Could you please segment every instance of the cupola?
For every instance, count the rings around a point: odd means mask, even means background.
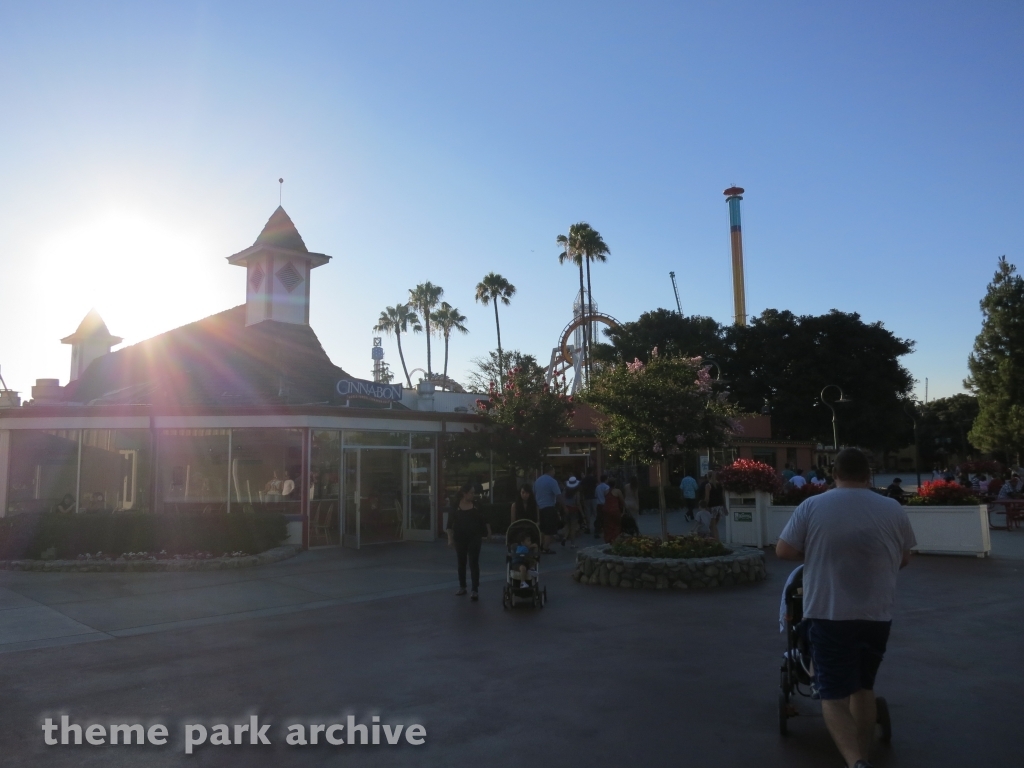
[[[309,251],[288,214],[279,205],[252,246],[227,258],[230,264],[245,267],[247,271],[246,292],[246,326],[269,320],[304,325],[309,325],[310,271],[327,263],[331,257],[324,254]]]
[[[112,347],[121,343],[124,339],[111,335],[104,321],[93,308],[87,314],[74,333],[62,339],[61,343],[72,345],[72,351],[70,381],[76,381],[94,360],[110,353]]]

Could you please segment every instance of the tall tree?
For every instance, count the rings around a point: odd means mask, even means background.
[[[776,437],[815,440],[824,444],[832,444],[832,414],[821,400],[821,390],[828,385],[839,385],[849,402],[835,406],[840,443],[882,450],[895,450],[910,443],[912,425],[903,408],[915,381],[899,359],[912,351],[915,342],[897,337],[879,322],[869,324],[862,321],[859,314],[834,311],[818,316],[797,316],[790,312],[768,309],[745,326],[731,326],[725,334],[730,350],[721,371],[729,384],[732,396],[744,411],[758,413],[767,404],[771,407],[772,427]],[[839,396],[831,389],[825,396],[830,402]]]
[[[573,252],[578,252],[582,260],[586,265],[587,297],[587,313],[592,315],[594,311],[593,304],[590,265],[591,261],[605,262],[610,254],[610,250],[600,234],[586,222],[579,222],[570,226],[569,236],[559,236],[558,241],[559,245],[571,245]],[[587,373],[588,379],[590,374],[590,358],[588,353],[587,357]],[[561,242],[563,237],[566,243]]]
[[[921,463],[926,468],[931,467],[933,463],[939,463],[941,468],[951,465],[950,456],[955,453],[961,463],[977,449],[968,438],[968,434],[979,413],[978,398],[963,392],[949,397],[935,399],[919,407],[918,425]]]
[[[401,342],[401,334],[412,331],[419,332],[423,330],[417,314],[406,304],[397,304],[382,311],[373,331],[395,336],[402,365],[408,387],[412,388],[411,381],[404,357]]]
[[[977,395],[979,412],[969,436],[971,442],[986,451],[1004,451],[1019,463],[1024,447],[1024,280],[1003,255],[999,261],[995,275],[980,303],[982,314],[982,327],[968,361],[970,374],[963,384]]]
[[[430,281],[419,284],[409,291],[409,302],[422,316],[425,326],[427,346],[427,367],[428,379],[432,373],[431,358],[431,313],[437,306],[444,292],[443,288],[433,285]]]
[[[584,258],[581,246],[579,226],[574,224],[570,228],[568,235],[558,235],[555,242],[564,249],[558,258],[559,264],[571,263],[577,266],[579,271],[579,294],[581,315],[587,314],[586,295],[584,284],[584,267],[583,262]],[[592,341],[589,337],[591,329],[590,324],[585,323],[582,327],[583,349],[583,359],[589,361]]]
[[[465,323],[467,318],[447,302],[441,302],[440,306],[431,316],[437,332],[444,340],[444,356],[443,387],[447,389],[448,383],[447,373],[448,367],[450,336],[454,330],[463,334],[469,333]]]
[[[504,376],[501,368],[502,356],[499,315],[498,311],[498,302],[509,305],[511,297],[516,293],[516,288],[506,279],[497,273],[491,272],[486,275],[476,287],[475,299],[485,306],[493,302],[494,307],[497,337],[499,372],[499,382],[503,384]]]
[[[647,363],[651,350],[657,349],[662,356],[709,357],[720,363],[724,358],[727,347],[722,326],[712,318],[693,315],[685,316],[666,309],[658,309],[643,314],[635,321],[623,323],[605,331],[609,343],[594,343],[593,354],[595,360],[610,362],[632,362],[635,358]]]

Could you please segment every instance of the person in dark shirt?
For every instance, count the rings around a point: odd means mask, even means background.
[[[466,567],[468,561],[472,582],[471,599],[475,601],[478,597],[480,574],[479,560],[483,535],[490,536],[490,528],[485,519],[482,511],[475,503],[476,494],[472,483],[468,483],[459,491],[459,501],[454,510],[449,513],[447,530],[449,546],[455,546],[457,554],[460,589],[455,594],[466,595]]]
[[[886,489],[885,494],[888,498],[896,499],[901,504],[906,504],[906,494],[902,487],[902,478],[896,477]]]
[[[596,514],[596,492],[597,480],[592,471],[590,472],[582,480],[580,486],[580,491],[583,503],[583,529],[585,533],[590,533],[591,529],[595,522]]]

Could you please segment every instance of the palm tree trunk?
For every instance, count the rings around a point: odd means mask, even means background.
[[[588,323],[584,323],[582,327],[583,335],[583,345],[582,356],[584,363],[584,383],[586,380],[586,373],[585,369],[589,358],[589,330]],[[580,286],[580,307],[581,315],[585,316],[587,311],[585,300],[583,265],[582,259],[579,266]]]
[[[445,332],[444,339],[445,344],[444,361],[444,371],[443,376],[442,389],[446,390],[448,381],[447,377],[449,345],[450,334]]]
[[[407,382],[408,388],[411,389],[411,381],[405,361],[400,339],[400,332],[396,332],[396,339],[400,358]]]
[[[427,366],[428,380],[430,377],[432,372],[431,365],[431,337],[430,328],[429,309],[424,305],[423,309],[424,313],[427,348]]]
[[[499,384],[503,385],[503,359],[500,335],[500,325],[498,313],[498,302],[496,297],[494,300],[494,306],[496,325],[497,336],[498,356]]]
[[[592,292],[590,270],[590,261],[589,257],[585,257],[587,272],[587,290],[588,312],[591,316],[593,313]],[[591,338],[588,350],[587,363],[587,378],[589,383],[590,375],[590,354],[593,341]]]

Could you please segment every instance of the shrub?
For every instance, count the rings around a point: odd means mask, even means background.
[[[824,492],[828,490],[828,486],[824,485],[816,485],[809,482],[801,487],[788,486],[773,495],[773,504],[783,506],[796,506],[806,499]]]
[[[737,459],[733,464],[717,472],[718,478],[725,490],[730,491],[744,493],[752,491],[764,491],[776,494],[781,488],[781,480],[774,468],[765,463],[748,459]]]
[[[42,512],[22,514],[0,520],[0,559],[38,559],[44,551],[53,548],[58,559],[74,559],[80,554],[103,552],[115,556],[129,552],[166,552],[171,555],[207,551],[218,556],[222,553],[239,551],[256,554],[278,545],[287,535],[285,518],[280,514],[260,512],[237,512],[230,514],[160,514],[133,512],[105,512],[74,514]]]
[[[967,506],[980,504],[980,500],[973,494],[971,489],[962,486],[954,481],[937,480],[922,483],[917,495],[909,498],[908,504],[918,506]]]
[[[710,557],[728,554],[729,550],[718,540],[705,538],[695,535],[671,537],[666,541],[646,536],[638,536],[626,539],[611,545],[611,553],[618,556],[629,557],[686,559]]]

